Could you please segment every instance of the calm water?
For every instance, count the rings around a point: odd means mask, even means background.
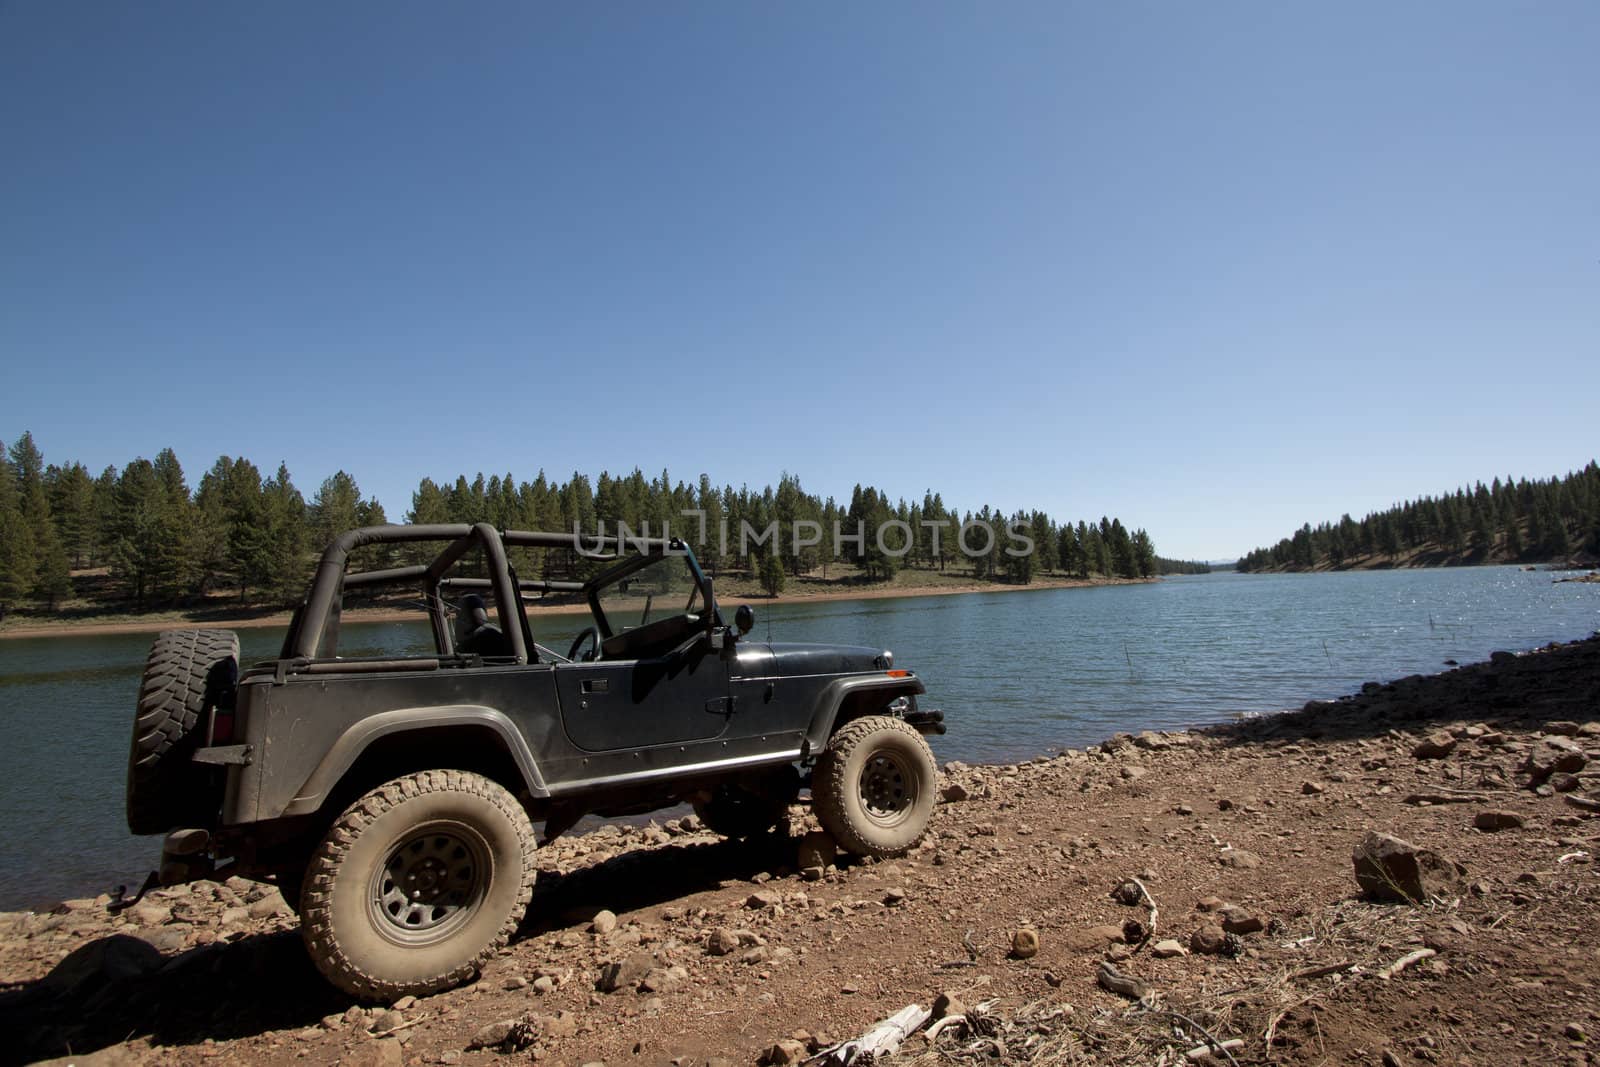
[[[1503,567],[1450,570],[1255,576],[1225,574],[1170,579],[1153,585],[835,602],[758,608],[753,638],[880,645],[922,675],[930,691],[924,705],[946,709],[950,734],[932,740],[939,759],[1001,761],[1094,742],[1115,731],[1184,726],[1290,707],[1352,691],[1364,682],[1441,669],[1446,658],[1468,663],[1501,648],[1519,650],[1600,630],[1600,585],[1552,583],[1550,574]],[[0,909],[37,905],[140,881],[158,856],[158,841],[128,836],[122,810],[124,772],[133,705],[151,635],[0,640],[0,813]],[[431,643],[421,625],[370,624],[345,627],[345,655],[419,649]],[[276,654],[279,630],[240,630],[246,661]],[[535,629],[542,642],[565,650],[580,617],[545,619]]]

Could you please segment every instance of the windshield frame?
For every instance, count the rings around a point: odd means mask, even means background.
[[[613,630],[600,599],[601,594],[629,576],[668,557],[678,557],[684,560],[695,585],[696,593],[702,605],[702,613],[710,611],[713,626],[721,626],[722,622],[712,594],[711,585],[687,544],[675,538],[665,546],[658,544],[641,549],[613,566],[607,568],[585,583],[584,592],[595,624],[603,639],[614,636],[618,631]]]

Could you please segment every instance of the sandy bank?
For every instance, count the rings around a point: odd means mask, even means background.
[[[179,628],[256,629],[288,626],[291,612],[279,612],[238,616],[169,612],[156,615],[86,621],[63,620],[46,622],[8,623],[0,628],[0,639],[48,637],[64,635],[85,636],[150,633]],[[755,607],[792,604],[991,593],[1034,592],[1053,589],[1135,584],[1158,580],[1096,579],[1049,579],[1023,585],[978,582],[935,586],[864,586],[834,591],[786,593],[778,597],[718,595],[719,606],[734,607],[747,603]],[[343,612],[342,621],[376,623],[419,620],[423,617],[419,609],[370,608],[354,607]],[[583,604],[542,605],[529,603],[529,616],[587,614],[589,609]]]
[[[1588,1062],[1600,1022],[1599,882],[1594,861],[1600,830],[1600,640],[1591,639],[1424,677],[1374,682],[1356,697],[1199,732],[1131,736],[1013,766],[947,767],[930,835],[906,858],[874,864],[838,862],[816,881],[796,874],[795,839],[814,824],[803,805],[792,810],[790,834],[740,846],[716,839],[688,820],[562,839],[544,852],[533,904],[521,934],[475,985],[392,1007],[355,1005],[316,979],[278,892],[244,882],[165,890],[115,919],[90,899],[0,919],[0,1055],[6,1062],[103,1049],[119,1063],[499,1064],[537,1057],[539,1064],[751,1064],[780,1041],[795,1050],[855,1035],[904,1006],[949,992],[969,1010],[932,1042],[914,1036],[893,1064],[1171,1062],[1212,1035],[1238,1064],[1426,1062],[1457,1064]],[[1426,906],[1377,903],[1358,895],[1351,850],[1372,830],[1392,833],[1461,865]],[[517,1023],[528,1045],[514,1057],[473,1045]],[[1108,991],[1099,978],[1105,965],[1145,986],[1142,1002]],[[627,962],[636,978],[605,994],[596,983],[609,963]],[[1114,887],[1136,876],[1157,908],[1114,900]],[[1022,958],[1011,950],[1019,929],[1037,935],[1038,953]]]

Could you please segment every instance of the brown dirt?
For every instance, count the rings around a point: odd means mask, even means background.
[[[1021,592],[1107,585],[1141,584],[1159,579],[1038,577],[1028,585],[966,580],[951,576],[938,585],[908,584],[854,584],[848,581],[795,580],[793,588],[776,597],[717,592],[718,607],[736,607],[744,603],[757,607],[778,604],[954,595],[973,593]],[[288,627],[291,612],[268,610],[242,613],[223,606],[189,611],[174,610],[141,615],[98,615],[85,619],[66,617],[46,620],[30,616],[16,616],[0,625],[0,639],[57,636],[64,634],[83,636],[152,633],[175,628],[196,627],[238,629]],[[419,607],[350,607],[340,614],[344,623],[413,621],[424,617]],[[530,603],[524,605],[530,617],[542,615],[589,614],[589,606],[579,603],[545,605]]]
[[[112,921],[91,901],[0,918],[0,1061],[100,1050],[114,1062],[577,1064],[751,1063],[780,1038],[844,1040],[906,1005],[952,991],[973,1011],[930,1045],[915,1035],[892,1063],[1173,1063],[1210,1035],[1244,1042],[1229,1053],[1237,1063],[1404,1063],[1595,1063],[1600,1034],[1600,884],[1594,862],[1600,819],[1567,797],[1600,806],[1600,778],[1586,768],[1537,795],[1525,766],[1546,767],[1555,754],[1600,759],[1600,636],[1429,677],[1370,685],[1357,697],[1203,732],[1133,737],[1012,767],[947,767],[944,779],[969,797],[939,806],[927,841],[903,860],[840,866],[814,882],[793,874],[794,837],[734,846],[675,819],[660,827],[606,829],[546,848],[528,923],[476,984],[387,1011],[352,1004],[316,977],[274,890],[245,883],[162,892],[149,908]],[[1442,899],[1420,906],[1373,903],[1357,896],[1350,851],[1368,829],[1390,832],[1459,861],[1467,873]],[[1265,924],[1228,944],[1236,955],[1155,958],[1155,941],[1189,938],[1217,921],[1198,906],[1216,896]],[[643,953],[653,958],[655,991],[596,992],[603,964]],[[1112,900],[1113,886],[1137,876],[1158,904],[1153,939],[1127,946],[1110,940],[1130,918],[1149,924],[1149,908]],[[520,1052],[464,1051],[484,1025],[524,1019],[531,1044]],[[1099,987],[1096,970],[1106,957],[1152,990],[1142,1006]],[[1038,933],[1037,957],[1009,959],[1012,932],[1027,925]],[[1471,828],[1486,810],[1513,813],[1524,825],[1491,833]],[[1416,759],[1418,742],[1443,731],[1454,744],[1444,758]],[[741,944],[728,955],[710,955],[707,940],[726,927]],[[592,933],[587,916],[604,906],[620,919],[612,933]],[[1424,947],[1436,953],[1386,979],[1380,970]],[[795,808],[792,833],[809,828],[810,814]],[[1305,973],[1342,963],[1350,967],[1319,978]]]

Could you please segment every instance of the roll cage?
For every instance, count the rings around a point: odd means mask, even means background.
[[[680,539],[611,536],[498,529],[488,524],[391,525],[357,528],[335,537],[318,561],[307,597],[294,612],[280,654],[280,660],[308,664],[336,659],[346,590],[414,587],[421,593],[440,658],[456,657],[448,592],[486,589],[491,595],[514,663],[538,662],[539,654],[524,606],[527,594],[569,594],[588,604],[596,627],[607,640],[616,636],[600,601],[601,591],[669,554],[683,557],[704,609],[703,627],[709,632],[724,625],[717,610],[710,579],[704,574],[688,545]],[[587,561],[608,564],[583,581],[518,578],[507,550],[517,548],[566,550]],[[442,548],[430,562],[350,572],[351,553],[366,546],[427,544],[440,543]],[[450,573],[476,550],[480,550],[488,577],[469,577]]]

